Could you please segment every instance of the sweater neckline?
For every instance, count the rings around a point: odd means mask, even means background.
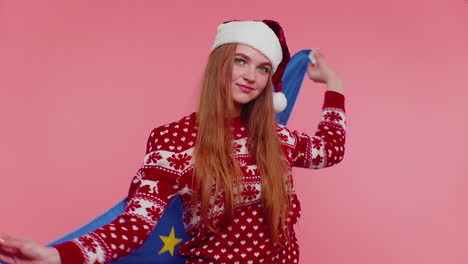
[[[232,122],[231,122],[233,127],[237,128],[245,126],[245,122],[243,118],[241,116],[237,116],[237,117],[232,118]]]

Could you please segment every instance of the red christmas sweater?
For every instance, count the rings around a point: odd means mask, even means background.
[[[290,231],[290,239],[284,248],[271,241],[262,217],[260,176],[254,159],[248,152],[246,145],[247,135],[244,123],[240,119],[233,122],[235,155],[243,175],[242,201],[231,224],[217,234],[208,230],[200,220],[199,208],[192,209],[191,204],[192,192],[190,188],[193,167],[192,156],[197,133],[195,112],[176,122],[156,128],[152,131],[147,144],[147,152],[143,164],[132,181],[125,211],[111,223],[77,239],[54,246],[59,252],[63,264],[106,263],[128,254],[142,245],[158,221],[171,198],[175,195],[180,195],[184,208],[184,221],[187,233],[193,238],[179,246],[179,254],[187,259],[187,263],[299,263],[299,252],[297,240],[293,228],[300,215],[300,205],[295,193],[292,194],[292,209],[287,220]],[[277,125],[277,131],[288,161],[289,168],[298,167],[318,169],[331,166],[341,161],[344,153],[345,129],[344,95],[329,91],[325,93],[325,100],[318,129],[314,136],[289,131],[285,126]],[[224,206],[221,194],[217,199],[213,199],[213,211],[210,217],[219,218]]]

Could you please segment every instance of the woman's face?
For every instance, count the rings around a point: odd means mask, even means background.
[[[269,60],[260,52],[250,46],[242,44],[237,44],[232,73],[232,96],[235,103],[239,106],[247,103],[258,97],[265,88],[268,82],[269,77],[272,70],[272,66]]]

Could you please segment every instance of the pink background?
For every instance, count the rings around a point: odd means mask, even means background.
[[[152,128],[173,121],[195,109],[195,98],[202,70],[211,47],[217,25],[225,20],[270,18],[282,22],[292,53],[307,48],[321,48],[329,62],[344,79],[349,125],[346,158],[337,167],[321,170],[295,169],[296,188],[302,202],[303,216],[296,230],[301,242],[301,263],[459,264],[468,263],[468,213],[467,104],[465,99],[468,95],[468,0],[435,1],[375,0],[281,1],[145,1],[25,1],[2,0],[0,4],[0,231],[26,236],[44,243],[78,227],[104,211],[126,195],[130,180],[142,162],[147,138]],[[319,116],[325,87],[307,80],[290,122],[289,128],[314,133]]]

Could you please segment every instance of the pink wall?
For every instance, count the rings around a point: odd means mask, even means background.
[[[225,20],[271,18],[282,22],[292,52],[307,48],[321,48],[330,62],[344,79],[349,119],[349,130],[346,159],[336,167],[317,171],[296,169],[296,186],[303,206],[303,217],[297,228],[301,243],[301,263],[457,264],[468,263],[468,219],[467,104],[464,99],[468,96],[468,4],[467,0],[435,1],[309,1],[277,1],[188,1],[187,5],[179,1],[88,1],[22,1],[0,0],[0,170],[0,232],[12,233],[47,242],[83,224],[125,196],[131,178],[142,162],[147,137],[152,128],[174,120],[195,109],[194,99],[202,70],[212,43],[217,24]],[[313,133],[318,120],[324,87],[309,81],[305,86],[290,123],[291,128]]]

